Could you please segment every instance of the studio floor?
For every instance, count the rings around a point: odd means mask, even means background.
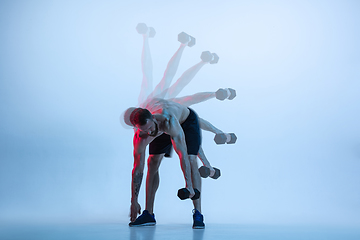
[[[0,225],[0,240],[33,240],[37,239],[50,240],[98,240],[120,240],[124,239],[135,240],[169,240],[173,239],[212,240],[226,239],[227,240],[235,239],[254,240],[283,240],[313,240],[360,240],[360,228],[339,227],[290,226],[231,225],[219,224],[207,224],[206,229],[198,230],[191,229],[191,225],[177,224],[160,224],[150,227],[128,227],[127,224],[94,224],[80,225],[76,225],[5,225]]]

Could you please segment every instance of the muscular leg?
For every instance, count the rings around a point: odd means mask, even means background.
[[[196,155],[189,155],[189,157],[191,168],[191,173],[193,188],[195,188],[199,190],[201,193],[201,184],[202,182],[200,174],[198,170],[197,157]],[[196,200],[193,200],[193,204],[195,209],[197,209],[201,214],[201,196],[200,194],[200,198]]]
[[[146,182],[146,210],[148,210],[150,214],[153,214],[153,209],[154,205],[155,195],[159,185],[159,175],[158,170],[162,160],[164,154],[153,154],[149,156],[148,161],[148,170]]]

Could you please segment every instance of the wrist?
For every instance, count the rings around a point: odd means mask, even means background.
[[[186,184],[186,188],[190,188],[189,189],[193,188],[192,183],[190,184]]]

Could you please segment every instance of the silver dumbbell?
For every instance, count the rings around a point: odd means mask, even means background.
[[[214,138],[214,140],[216,143],[217,144],[226,144],[224,143],[230,144],[234,144],[236,142],[237,138],[235,134],[233,133],[219,133],[221,134],[216,134]]]
[[[222,101],[226,99],[232,100],[233,99],[236,97],[236,91],[234,89],[230,88],[227,88],[223,89],[221,88],[217,90],[215,94],[217,99]]]
[[[178,34],[178,41],[184,44],[186,44],[190,47],[194,46],[196,42],[196,39],[193,37],[184,32],[182,32]]]
[[[136,27],[137,32],[140,34],[148,34],[149,37],[152,38],[154,37],[156,33],[154,28],[152,27],[146,27],[148,26],[144,23],[139,23]]]
[[[200,57],[201,58],[203,62],[209,62],[211,64],[215,64],[219,61],[219,57],[216,53],[212,53],[209,51],[206,51],[202,52],[202,53]]]

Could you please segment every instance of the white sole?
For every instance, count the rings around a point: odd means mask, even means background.
[[[136,227],[149,226],[153,226],[157,224],[155,223],[151,222],[153,223],[147,223],[136,225],[128,225],[131,227]]]

